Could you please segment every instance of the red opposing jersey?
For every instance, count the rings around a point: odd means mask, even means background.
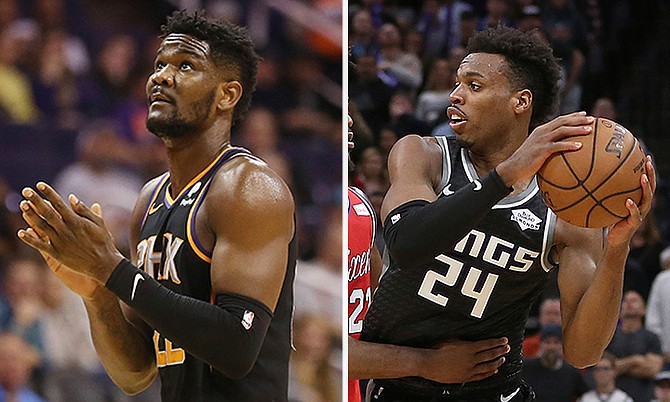
[[[362,330],[363,321],[371,300],[370,275],[370,254],[374,244],[376,220],[374,211],[370,202],[360,189],[349,187],[348,192],[348,303],[348,323],[349,335],[358,339]],[[349,380],[349,402],[359,402],[361,398],[358,380]]]

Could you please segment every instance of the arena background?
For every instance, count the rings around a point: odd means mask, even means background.
[[[144,126],[147,108],[143,86],[152,69],[160,26],[174,9],[206,10],[210,14],[247,26],[262,58],[257,89],[245,120],[233,128],[232,143],[247,147],[268,162],[289,184],[297,202],[300,258],[296,283],[295,346],[291,369],[291,400],[341,400],[341,307],[342,91],[342,2],[327,0],[304,1],[158,0],[0,0],[0,232],[0,332],[17,332],[32,346],[32,350],[6,342],[2,351],[12,362],[0,358],[0,384],[27,366],[29,378],[18,379],[50,401],[93,401],[158,400],[156,384],[142,395],[127,399],[109,382],[92,349],[82,302],[57,283],[34,252],[18,242],[15,233],[23,225],[18,209],[20,188],[44,180],[55,185],[62,195],[73,192],[89,204],[98,202],[121,250],[128,251],[127,225],[134,200],[143,183],[167,170],[164,147]],[[36,350],[39,362],[29,358]]]

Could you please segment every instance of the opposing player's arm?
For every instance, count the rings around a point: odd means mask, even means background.
[[[650,159],[645,166],[646,172],[641,179],[643,196],[638,208],[632,201],[626,203],[630,215],[607,230],[577,228],[559,219],[556,231],[557,246],[556,251],[559,266],[558,283],[560,291],[564,356],[567,361],[579,368],[596,364],[614,334],[619,314],[623,285],[623,274],[631,237],[651,208],[652,197],[656,187],[655,172]]]
[[[405,137],[397,142],[390,153],[388,161],[391,185],[382,205],[381,215],[384,220],[384,238],[391,256],[400,267],[416,266],[434,257],[439,251],[454,245],[480,220],[488,213],[492,206],[511,192],[494,170],[485,175],[481,180],[459,189],[449,196],[438,199],[435,188],[441,179],[442,169],[442,151],[434,138],[423,138],[415,135]]]
[[[151,384],[157,373],[154,350],[151,340],[150,330],[142,320],[133,310],[129,308],[107,289],[102,288],[99,296],[94,300],[84,302],[89,316],[93,342],[102,363],[110,377],[123,391],[129,394],[134,394],[143,390]],[[142,190],[136,202],[132,215],[130,232],[131,256],[132,260],[136,262],[135,246],[138,242],[141,224],[150,196],[157,183],[156,179],[146,184]]]
[[[411,376],[418,376],[444,383],[460,383],[480,380],[495,374],[505,360],[504,355],[510,351],[506,338],[498,338],[473,342],[459,341],[446,342],[436,349],[426,349],[386,344],[381,344],[362,341],[349,337],[348,344],[348,373],[350,379],[377,378],[397,378]]]

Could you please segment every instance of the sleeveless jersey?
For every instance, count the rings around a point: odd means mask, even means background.
[[[293,297],[292,289],[297,255],[297,243],[295,235],[289,245],[289,255],[285,278],[274,314],[259,355],[251,372],[242,379],[232,379],[225,376],[155,331],[153,337],[156,359],[161,380],[161,397],[163,402],[174,401],[287,401],[288,367],[291,344]],[[214,175],[222,165],[236,157],[243,157],[259,160],[244,149],[232,147],[224,151],[206,168],[199,174],[173,199],[169,191],[170,183],[169,173],[165,173],[160,179],[147,206],[141,229],[140,241],[137,246],[138,266],[167,288],[184,295],[208,302],[213,302],[215,296],[212,292],[210,274],[212,253],[198,242],[195,229],[195,217],[206,195]]]
[[[517,388],[521,380],[522,355],[521,350],[525,324],[531,306],[544,287],[552,265],[547,257],[552,244],[556,217],[542,201],[535,179],[526,189],[518,195],[511,195],[498,202],[478,224],[452,248],[443,250],[428,263],[416,266],[398,267],[390,256],[389,265],[382,277],[365,320],[361,340],[426,348],[431,348],[447,340],[462,340],[473,341],[506,336],[511,349],[498,373],[481,381],[458,384],[443,384],[416,377],[374,381],[382,386],[402,388],[408,391],[428,395],[450,395],[467,400],[496,395]],[[475,190],[479,177],[466,151],[452,138],[436,137],[443,154],[442,180],[437,189],[440,197],[447,197],[460,188],[474,182]],[[456,210],[448,213],[460,213]]]
[[[376,224],[375,212],[370,202],[361,190],[355,187],[348,187],[348,316],[349,320],[348,324],[349,336],[358,339],[362,330],[364,318],[371,300],[370,269],[370,254],[374,244]],[[349,402],[361,402],[359,380],[349,380]]]

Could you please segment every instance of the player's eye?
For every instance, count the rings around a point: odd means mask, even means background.
[[[482,86],[475,82],[471,82],[469,85],[472,90],[475,91],[479,90],[481,87]]]
[[[187,71],[191,70],[193,69],[193,65],[191,63],[187,62],[182,62],[180,65],[180,70]]]
[[[155,64],[155,68],[154,66],[155,71],[157,71],[161,70],[165,67],[165,63],[161,61],[157,61]]]

